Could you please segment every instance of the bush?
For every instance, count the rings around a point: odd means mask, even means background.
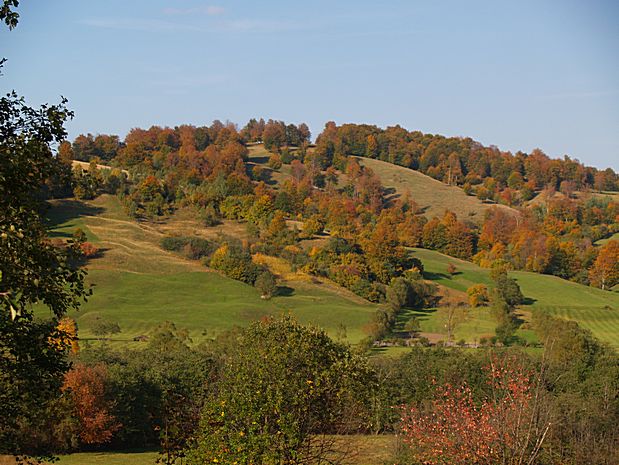
[[[202,258],[210,256],[215,251],[215,244],[205,239],[194,237],[166,237],[161,240],[160,245],[164,250],[180,253],[185,257],[194,260],[198,260]]]
[[[82,242],[84,243],[80,244],[80,249],[83,256],[88,259],[97,257],[99,253],[99,249],[96,246],[89,242]]]
[[[282,160],[280,156],[276,154],[275,154],[270,157],[268,162],[268,166],[274,170],[279,170],[282,166]]]
[[[265,299],[269,299],[275,295],[276,295],[277,289],[276,280],[274,275],[270,271],[266,270],[259,275],[255,281],[254,285],[261,293],[261,297]]]
[[[208,265],[213,268],[222,272],[229,277],[253,285],[263,269],[254,263],[251,258],[249,251],[237,245],[230,245],[226,243],[219,247],[213,254]]]

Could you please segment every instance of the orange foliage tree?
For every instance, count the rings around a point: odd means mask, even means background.
[[[66,374],[63,387],[63,391],[67,393],[73,405],[73,413],[80,425],[79,437],[82,443],[92,445],[103,444],[110,441],[114,433],[123,426],[116,419],[110,411],[114,405],[105,396],[107,376],[107,370],[103,364],[91,367],[81,364],[77,364]]]
[[[604,245],[600,250],[596,259],[589,273],[589,277],[592,284],[603,289],[609,289],[619,283],[619,241],[611,240]]]
[[[471,388],[466,385],[458,386],[447,384],[437,389],[435,398],[427,409],[411,406],[402,406],[401,428],[403,439],[417,460],[428,465],[513,464],[534,463],[548,432],[550,425],[541,397],[540,378],[517,362],[515,358],[493,356],[489,365],[485,368],[490,392],[481,402],[476,402]]]

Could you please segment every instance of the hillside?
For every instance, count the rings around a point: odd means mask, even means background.
[[[300,276],[285,276],[282,295],[265,302],[253,287],[211,271],[198,262],[185,260],[163,250],[158,245],[161,238],[172,231],[195,232],[198,226],[186,218],[153,224],[138,223],[125,216],[116,197],[103,195],[90,202],[63,200],[53,201],[49,215],[53,236],[66,237],[79,227],[102,252],[102,256],[88,262],[88,282],[94,284],[94,293],[80,311],[69,315],[76,318],[82,338],[92,337],[92,325],[98,317],[118,322],[123,331],[114,340],[131,342],[134,337],[147,334],[154,326],[168,320],[189,330],[194,341],[266,316],[292,312],[301,322],[319,325],[334,335],[340,325],[346,326],[347,340],[354,343],[365,337],[362,328],[369,320],[375,306],[324,280],[314,280]],[[234,228],[224,225],[218,229],[234,233]]]
[[[356,157],[362,165],[372,169],[379,177],[387,192],[387,200],[395,199],[409,192],[413,200],[420,206],[427,217],[442,216],[447,209],[456,213],[460,219],[482,223],[485,210],[497,205],[493,203],[485,203],[473,196],[466,195],[460,187],[447,185],[420,172],[379,160],[360,157]],[[260,165],[266,169],[267,174],[267,183],[275,187],[282,182],[290,177],[290,165],[284,165],[278,170],[272,170],[267,165],[270,153],[264,149],[262,143],[249,146],[249,166]],[[515,210],[503,205],[497,207],[516,213]],[[340,183],[345,180],[345,175],[341,175]]]
[[[442,216],[446,209],[455,212],[460,219],[473,221],[480,224],[483,220],[484,213],[487,209],[497,205],[493,203],[485,203],[473,196],[466,195],[460,187],[447,185],[420,172],[379,160],[367,158],[357,157],[362,165],[372,169],[380,178],[385,188],[391,193],[389,199],[404,195],[408,191],[415,202],[424,210],[424,214],[429,218],[436,216]],[[503,205],[498,205],[498,207],[517,214],[515,210]]]
[[[243,224],[229,221],[214,227],[204,228],[189,210],[181,210],[170,218],[154,223],[137,222],[127,217],[115,196],[103,195],[92,201],[54,200],[50,215],[53,236],[65,237],[79,227],[102,252],[102,256],[88,262],[89,282],[95,284],[95,292],[79,313],[74,314],[84,338],[93,337],[92,326],[98,317],[118,322],[123,330],[116,339],[130,343],[134,337],[147,334],[156,325],[164,321],[172,321],[179,326],[188,328],[192,337],[196,341],[237,325],[268,315],[292,312],[303,322],[325,327],[333,336],[341,325],[345,326],[348,340],[355,343],[364,337],[363,327],[368,323],[376,307],[331,282],[292,271],[284,260],[258,256],[254,258],[280,276],[283,294],[269,301],[264,301],[253,287],[211,271],[198,262],[184,259],[160,249],[159,240],[167,235],[185,235],[214,238],[222,234],[244,239],[246,234]],[[529,302],[521,310],[521,318],[529,320],[529,309],[539,309],[577,322],[594,333],[601,340],[619,348],[619,293],[602,291],[550,276],[524,272],[513,272]],[[425,277],[465,298],[464,293],[469,286],[478,283],[491,284],[489,272],[471,263],[424,249],[413,249],[413,254],[423,261],[426,273]],[[494,334],[495,321],[486,308],[471,310],[469,319],[456,330],[455,339],[473,343]],[[400,328],[412,315],[420,319],[422,334],[434,341],[445,339],[444,329],[435,310],[423,311],[410,310],[400,315]],[[525,324],[516,334],[523,339],[535,342],[536,335]],[[454,277],[446,272],[449,262],[456,265],[458,272]]]
[[[606,291],[578,284],[552,276],[520,271],[510,273],[518,282],[527,301],[521,308],[525,318],[527,310],[537,309],[564,318],[576,321],[584,328],[589,329],[597,338],[619,349],[619,293]],[[456,259],[433,251],[422,249],[413,249],[414,255],[423,261],[426,278],[455,291],[465,292],[468,287],[477,283],[491,284],[489,270],[483,269],[472,263]],[[482,311],[482,316],[474,314],[470,322],[462,327],[457,337],[470,337],[470,325],[478,325],[479,329],[483,329],[483,320],[489,316]],[[422,329],[429,331],[435,326],[432,315],[426,315],[428,322],[422,324]],[[447,271],[448,263],[453,263],[457,269],[457,274],[451,277]]]

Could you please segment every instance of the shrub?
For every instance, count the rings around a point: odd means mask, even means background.
[[[275,295],[277,291],[276,281],[275,277],[270,271],[266,270],[259,275],[256,279],[254,285],[261,293],[261,298],[269,299]]]
[[[269,158],[268,165],[268,166],[274,170],[279,170],[282,166],[282,160],[280,156],[276,154],[274,154]]]
[[[483,284],[477,284],[470,287],[466,290],[470,307],[477,307],[481,306],[485,304],[489,301],[489,296],[487,287]]]
[[[250,284],[254,284],[258,276],[262,270],[259,266],[253,263],[249,251],[237,245],[230,245],[225,243],[214,252],[209,263],[211,267],[222,272],[228,277]]]
[[[198,260],[202,258],[210,256],[213,252],[215,248],[215,244],[205,239],[196,237],[182,237],[166,237],[161,240],[160,245],[164,250],[180,253],[187,258],[194,260]]]
[[[96,246],[89,242],[84,242],[80,244],[80,249],[83,256],[87,259],[91,258],[95,258],[99,254],[99,250]]]

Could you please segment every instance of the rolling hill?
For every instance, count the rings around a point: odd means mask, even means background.
[[[482,202],[477,197],[466,195],[460,187],[447,185],[420,172],[379,160],[367,158],[356,157],[362,165],[372,169],[380,179],[388,194],[387,199],[395,199],[409,192],[412,198],[421,208],[426,217],[442,216],[447,209],[456,213],[460,219],[481,223],[486,210],[494,206],[517,214],[516,210],[503,205]],[[270,154],[260,143],[249,147],[249,166],[260,165],[268,171],[268,183],[276,187],[277,185],[290,177],[290,165],[283,165],[281,169],[275,170],[268,168],[267,164]],[[345,175],[341,175],[340,183],[345,181]]]
[[[158,245],[161,238],[173,230],[194,231],[199,227],[185,217],[155,224],[139,223],[125,216],[117,198],[104,194],[93,201],[53,200],[49,215],[52,236],[65,237],[80,227],[103,254],[99,257],[88,262],[88,282],[94,284],[94,293],[78,312],[69,315],[77,320],[81,338],[93,338],[92,326],[98,317],[118,322],[122,331],[115,339],[119,342],[132,342],[135,337],[147,334],[155,326],[165,321],[170,321],[189,330],[194,341],[265,316],[291,312],[302,322],[319,325],[334,335],[341,325],[346,327],[347,340],[354,343],[364,337],[363,326],[369,321],[375,306],[325,280],[311,279],[301,276],[287,275],[282,283],[282,294],[268,301],[261,299],[258,291],[253,287],[211,271],[198,262],[184,259],[163,250]],[[223,224],[219,229],[234,233],[234,229]]]
[[[193,340],[197,341],[238,325],[266,316],[292,312],[301,322],[319,325],[334,335],[342,326],[346,327],[347,340],[355,344],[365,336],[363,328],[369,321],[376,307],[330,281],[291,271],[285,261],[269,257],[255,257],[281,277],[282,293],[269,301],[263,300],[253,287],[211,271],[198,262],[187,260],[161,249],[158,242],[167,235],[189,235],[211,238],[225,234],[243,239],[246,233],[242,224],[227,221],[217,227],[204,228],[190,211],[181,210],[168,219],[154,223],[136,222],[126,216],[117,198],[104,194],[93,201],[54,200],[49,215],[52,236],[66,237],[79,227],[102,252],[101,256],[88,262],[89,280],[94,286],[94,294],[80,311],[70,315],[77,320],[82,338],[93,338],[92,327],[98,317],[118,322],[122,330],[115,341],[134,344],[134,338],[148,333],[157,324],[168,321],[188,329]],[[527,321],[531,309],[538,309],[578,322],[601,340],[619,349],[619,292],[606,292],[551,276],[525,272],[513,272],[528,300],[521,310],[521,316]],[[462,297],[469,286],[478,283],[491,284],[489,271],[467,262],[425,249],[412,249],[412,253],[424,263],[426,278]],[[455,339],[473,343],[494,334],[495,321],[487,308],[471,310],[469,319],[456,330]],[[410,310],[400,315],[400,327],[412,316],[419,318],[423,334],[436,341],[445,339],[445,331],[435,310],[419,311]],[[525,324],[516,334],[525,340],[536,341],[536,335]],[[453,277],[446,271],[450,262],[456,265],[457,272]]]
[[[582,327],[588,329],[600,340],[619,349],[619,293],[601,290],[564,280],[554,276],[519,271],[509,272],[518,282],[527,301],[521,308],[526,321],[526,311],[535,309],[578,322]],[[413,254],[423,262],[426,277],[440,285],[464,293],[468,287],[477,283],[491,284],[489,270],[481,268],[472,263],[456,259],[433,251],[422,249],[413,249]],[[463,325],[460,331],[456,331],[456,337],[471,337],[471,325],[483,331],[484,319],[474,315],[470,322]],[[435,315],[426,315],[427,321],[422,323],[422,329],[430,331],[436,327]],[[446,268],[451,262],[457,267],[457,274],[450,276]],[[529,338],[533,336],[529,333],[523,333],[522,337]]]

